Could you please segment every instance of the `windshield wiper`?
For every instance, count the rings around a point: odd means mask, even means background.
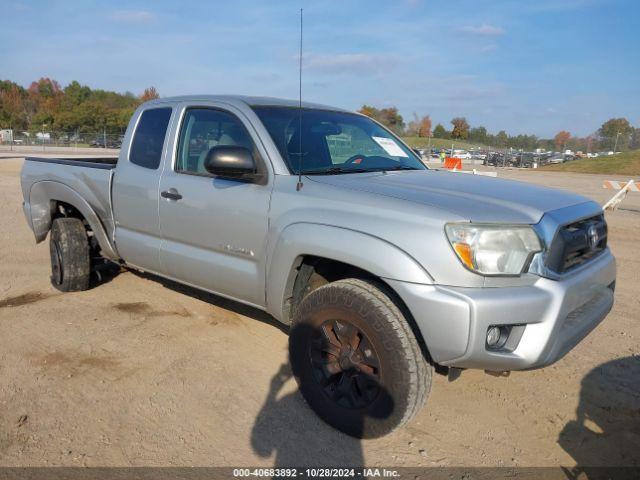
[[[397,165],[399,166],[396,166],[385,168],[380,169],[386,171],[397,170],[421,170],[421,169],[414,167],[402,165]]]
[[[346,168],[336,166],[323,170],[316,170],[302,171],[302,175],[330,175],[348,173],[362,173],[366,172],[375,171],[370,169],[360,168]]]
[[[414,167],[402,165],[390,167],[366,168],[348,168],[337,166],[322,170],[302,170],[302,175],[332,175],[350,173],[356,173],[379,172],[385,171],[406,170],[421,170]]]

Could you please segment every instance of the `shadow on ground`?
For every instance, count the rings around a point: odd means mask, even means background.
[[[307,466],[337,466],[362,467],[364,463],[361,441],[346,435],[327,425],[314,414],[306,403],[297,389],[293,392],[280,395],[285,383],[293,376],[288,364],[283,364],[271,381],[269,393],[256,419],[251,436],[251,444],[254,451],[261,457],[269,457],[275,454],[274,468],[279,468]]]
[[[260,456],[265,458],[275,456],[274,467],[327,466],[362,468],[364,464],[361,440],[341,432],[330,426],[318,417],[307,403],[298,389],[285,388],[294,376],[289,363],[284,363],[271,380],[269,391],[253,426],[251,440],[252,449]],[[168,289],[193,297],[217,307],[272,325],[293,338],[312,336],[319,330],[304,325],[292,330],[261,310],[151,274],[131,271],[136,276],[158,282]],[[338,412],[348,417],[349,431],[356,437],[362,437],[372,422],[382,421],[391,416],[394,410],[390,395],[380,383],[371,378],[379,392],[370,407]],[[360,374],[354,371],[345,377],[353,384],[351,375]],[[339,381],[338,389],[347,384]],[[300,371],[294,375],[300,378]]]
[[[316,326],[309,322],[302,322],[292,327],[289,339],[290,366],[284,363],[271,381],[269,392],[252,429],[251,444],[255,452],[262,457],[270,457],[275,454],[275,467],[325,466],[359,468],[364,467],[364,462],[361,438],[374,438],[384,434],[395,421],[395,402],[384,384],[383,367],[376,373],[364,368],[358,361],[359,350],[349,332],[358,332],[354,329],[335,330],[324,325]],[[293,376],[297,380],[298,389],[284,393],[283,388]]]
[[[579,473],[580,467],[597,466],[640,466],[640,356],[631,356],[607,362],[591,370],[582,380],[580,398],[575,420],[567,423],[559,436],[558,442],[562,448],[574,458],[578,467],[574,472],[574,477]]]

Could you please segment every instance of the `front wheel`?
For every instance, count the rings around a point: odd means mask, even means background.
[[[357,438],[375,438],[388,434],[414,417],[426,400],[431,386],[432,368],[426,361],[412,331],[400,310],[388,296],[372,284],[358,279],[346,279],[327,284],[313,291],[303,299],[294,316],[289,342],[290,363],[303,397],[320,418],[335,428]]]

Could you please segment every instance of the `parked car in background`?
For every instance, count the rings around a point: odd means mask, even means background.
[[[547,159],[547,162],[551,164],[556,164],[563,163],[565,160],[564,155],[562,154],[555,153]]]
[[[121,147],[124,136],[120,135],[115,137],[112,135],[107,135],[106,138],[102,135],[97,135],[95,139],[90,142],[90,146],[100,148],[107,148],[116,149]]]
[[[522,168],[532,168],[533,164],[537,162],[537,156],[530,152],[521,152],[516,156],[517,162],[515,166]]]
[[[481,160],[485,160],[487,157],[487,151],[481,150],[473,150],[469,152],[471,154],[471,158]]]
[[[483,162],[483,165],[492,166],[505,166],[506,162],[504,153],[498,152],[488,152],[487,156]]]
[[[450,155],[453,157],[461,159],[469,159],[471,158],[471,154],[466,150],[460,149],[454,149],[452,154]]]

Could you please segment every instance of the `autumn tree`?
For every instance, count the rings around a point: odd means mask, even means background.
[[[451,133],[451,137],[455,139],[464,139],[468,138],[470,126],[464,117],[457,117],[451,120],[451,124],[453,125],[453,129]]]
[[[376,108],[372,106],[367,105],[363,105],[358,112],[371,118],[377,119],[379,116],[379,110]]]
[[[52,98],[57,96],[61,94],[62,90],[58,82],[47,77],[43,77],[36,81],[32,82],[28,89],[28,93],[36,95],[44,99]]]
[[[384,108],[380,110],[380,117],[379,121],[384,125],[395,133],[399,135],[403,133],[405,125],[402,117],[399,113],[397,107],[390,107],[388,108]]]
[[[32,82],[27,91],[27,112],[28,122],[32,129],[38,129],[45,124],[50,127],[53,125],[56,112],[60,110],[61,103],[63,96],[63,92],[58,82],[44,76],[37,81]]]
[[[426,137],[430,137],[432,134],[431,128],[432,124],[430,117],[427,115],[420,118],[417,114],[413,113],[413,119],[407,126],[405,134],[409,136]]]
[[[143,93],[140,97],[141,102],[144,102],[160,98],[159,94],[154,86],[152,86],[145,89]]]
[[[26,101],[27,93],[24,88],[11,81],[0,81],[0,128],[27,129],[27,120]]]
[[[62,132],[76,132],[81,133],[90,132],[123,133],[135,108],[142,102],[135,95],[128,93],[123,94],[98,89],[94,90],[74,80],[63,89],[57,81],[46,77],[31,83],[28,90],[10,81],[0,81],[0,128],[9,128],[34,132],[39,131],[45,123],[48,130]]]
[[[570,133],[566,131],[560,131],[555,135],[554,140],[554,144],[557,150],[562,150],[567,143],[571,137]]]
[[[369,116],[382,124],[394,132],[399,135],[403,134],[405,125],[403,118],[399,113],[397,107],[391,107],[380,109],[367,105],[363,105],[359,111],[359,113]]]
[[[612,118],[605,122],[598,131],[598,135],[603,148],[611,150],[615,148],[619,151],[622,150],[626,150],[628,147],[634,130],[627,119],[623,118]]]
[[[419,125],[418,132],[417,132],[419,137],[430,137],[432,134],[431,127],[432,129],[432,122],[429,116],[430,115],[427,115],[421,118]]]

